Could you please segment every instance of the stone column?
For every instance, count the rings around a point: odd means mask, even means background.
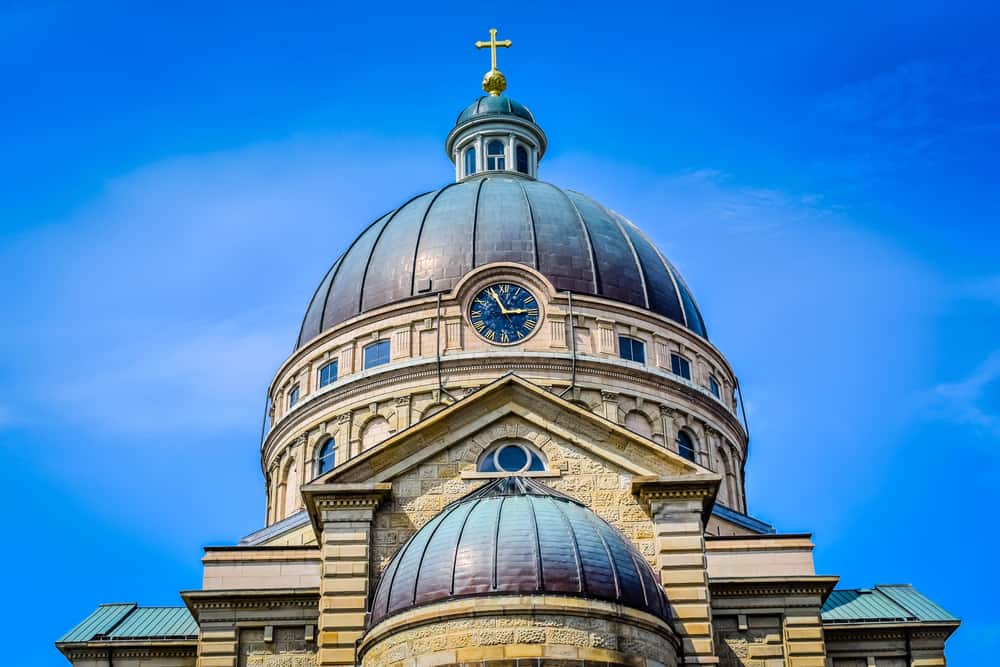
[[[706,665],[719,663],[714,648],[704,532],[720,481],[720,475],[705,473],[661,478],[638,477],[632,480],[632,490],[649,513],[653,521],[656,540],[656,566],[671,606],[674,623],[683,643],[683,665]]]
[[[606,391],[601,392],[603,408],[603,416],[614,423],[620,423],[619,414],[619,405],[618,400],[619,396],[616,392]]]
[[[321,667],[355,665],[355,642],[363,634],[368,601],[373,521],[376,508],[391,492],[391,483],[372,483],[358,484],[336,483],[308,485],[302,489],[320,547],[321,568],[319,611],[318,657],[317,664]]]

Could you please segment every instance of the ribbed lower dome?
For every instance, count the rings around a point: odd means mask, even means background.
[[[622,534],[582,504],[535,481],[521,477],[500,478],[447,507],[412,536],[386,567],[376,589],[368,627],[413,607],[469,596],[516,594],[560,594],[614,602],[669,620],[668,600],[651,567]]]
[[[329,270],[311,300],[300,331],[297,347],[345,320],[375,308],[453,288],[470,270],[495,262],[513,262],[539,270],[558,290],[595,295],[654,311],[707,338],[705,325],[689,289],[674,267],[633,223],[587,196],[539,181],[502,175],[465,180],[416,197],[371,224]]]

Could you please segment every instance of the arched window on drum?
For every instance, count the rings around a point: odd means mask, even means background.
[[[696,452],[693,438],[686,431],[682,430],[678,432],[676,440],[678,452],[681,456],[693,462],[696,461]]]
[[[326,440],[321,446],[318,451],[316,472],[317,476],[325,474],[334,468],[335,464],[335,440],[331,437]]]

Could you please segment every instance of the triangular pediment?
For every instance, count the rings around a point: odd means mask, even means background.
[[[345,462],[323,477],[314,480],[312,484],[376,482],[391,481],[463,441],[476,438],[485,446],[492,437],[526,437],[530,440],[557,439],[575,448],[584,456],[602,461],[627,474],[639,477],[654,476],[716,475],[710,471],[655,442],[628,430],[514,374],[508,374],[451,405],[447,408],[376,445],[371,449]]]

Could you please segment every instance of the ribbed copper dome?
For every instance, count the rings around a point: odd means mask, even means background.
[[[503,174],[461,181],[418,196],[372,223],[349,247],[328,272],[310,302],[298,338],[297,347],[347,319],[378,307],[450,289],[472,269],[494,262],[512,262],[534,268],[547,277],[557,290],[596,295],[654,311],[707,338],[704,322],[689,289],[675,268],[634,224],[585,195],[538,181]]]
[[[666,597],[651,567],[623,535],[581,503],[528,478],[512,477],[498,479],[450,505],[420,529],[403,545],[385,570],[376,589],[368,627],[416,606],[464,597],[509,594],[560,594],[608,601],[643,611],[669,621],[669,610]]]

